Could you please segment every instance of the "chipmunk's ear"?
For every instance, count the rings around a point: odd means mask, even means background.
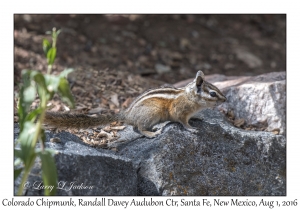
[[[199,86],[197,87],[201,86],[204,80],[204,74],[200,69],[197,73],[195,80],[196,82],[196,86]]]

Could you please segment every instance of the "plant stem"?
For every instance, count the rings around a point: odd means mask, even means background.
[[[52,30],[52,48],[56,48],[57,36],[57,32],[55,26]],[[53,67],[51,63],[49,66],[48,64],[47,73],[47,74],[51,74],[52,68]]]
[[[29,171],[30,172],[34,162],[34,160],[33,160],[29,167],[26,169],[25,170],[20,184],[19,187],[17,194],[17,195],[21,196],[23,193],[24,188],[25,184],[26,181],[29,175]]]
[[[47,74],[49,74],[50,76],[52,69],[52,65],[48,65],[47,70]]]
[[[58,35],[55,26],[52,30],[52,48],[55,48],[56,46],[57,35]]]
[[[32,146],[35,147],[39,138],[41,129],[42,128],[42,124],[44,120],[46,107],[46,98],[45,91],[42,98],[43,99],[45,99],[41,101],[41,106],[42,110],[39,118],[36,125],[36,131],[32,142]],[[29,166],[25,169],[21,182],[21,183],[18,190],[18,195],[22,195],[25,183],[28,177],[34,162],[35,162],[35,159],[33,159]],[[43,142],[41,142],[41,149],[44,150]]]
[[[41,127],[42,129],[42,124],[44,121],[46,109],[46,94],[44,90],[43,96],[40,98],[42,99],[41,104],[41,113],[36,125],[36,134],[35,132],[34,138],[32,142],[32,146],[35,147],[35,145],[36,145],[40,135]]]

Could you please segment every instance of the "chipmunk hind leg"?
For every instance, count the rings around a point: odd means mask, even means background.
[[[139,127],[138,126],[138,131],[143,135],[149,138],[153,138],[159,135],[160,134],[161,134],[162,129],[160,129],[154,132],[152,131],[148,131],[150,130],[151,130],[151,129],[143,127],[143,126]]]
[[[145,136],[149,138],[153,138],[160,134],[161,134],[162,129],[160,129],[154,132],[152,130],[153,126],[154,126],[161,121],[160,120],[159,118],[152,118],[138,123],[137,128],[140,133]]]

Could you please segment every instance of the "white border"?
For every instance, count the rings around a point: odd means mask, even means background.
[[[26,0],[28,1],[12,1],[1,4],[1,12],[0,25],[2,29],[0,34],[1,48],[1,80],[0,84],[1,98],[1,128],[2,134],[0,151],[1,157],[0,201],[2,202],[3,198],[12,198],[13,192],[13,167],[12,163],[13,155],[12,150],[13,120],[13,22],[13,13],[20,13],[98,13],[163,13],[238,13],[287,13],[287,116],[287,197],[262,197],[268,200],[293,200],[297,198],[299,203],[299,180],[300,174],[299,165],[299,156],[300,152],[299,143],[300,140],[298,131],[299,130],[299,92],[300,88],[298,87],[300,75],[299,60],[300,39],[299,28],[300,16],[296,1],[281,1],[281,3],[269,0],[236,1],[192,1],[188,0],[175,2],[176,1],[136,1],[95,1],[87,0],[79,2],[69,1],[58,1],[54,0],[48,1]],[[260,201],[261,197],[238,197],[241,199],[255,200]],[[224,200],[230,199],[232,197],[208,197],[208,199],[218,198]],[[52,200],[65,200],[66,197],[49,198]],[[134,197],[119,197],[118,200],[124,200],[131,199]],[[168,199],[156,197],[155,199],[161,200]],[[200,200],[206,197],[199,197]],[[174,199],[182,199],[178,197]],[[28,199],[24,197],[22,199]]]

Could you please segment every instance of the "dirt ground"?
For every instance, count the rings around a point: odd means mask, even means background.
[[[50,30],[54,27],[64,30],[58,41],[58,49],[57,70],[67,67],[75,68],[80,65],[84,68],[107,69],[126,72],[171,83],[194,76],[196,70],[201,69],[206,74],[220,73],[228,76],[247,75],[256,75],[266,72],[286,70],[286,15],[280,15],[15,15],[14,37],[15,49],[15,72],[17,73],[24,68],[45,69],[41,40],[45,37],[45,32]],[[261,65],[251,66],[239,59],[237,51],[241,49],[246,50],[261,60]]]
[[[85,113],[99,113],[105,109],[109,109],[115,112],[127,107],[133,98],[147,89],[166,84],[173,84],[182,80],[194,77],[197,70],[201,70],[207,75],[216,73],[231,76],[245,75],[250,76],[276,71],[286,71],[286,15],[177,15],[60,15],[27,15],[15,14],[14,19],[14,79],[15,95],[17,95],[21,69],[33,69],[46,72],[47,68],[46,61],[42,47],[42,38],[51,38],[44,33],[55,27],[62,30],[57,43],[58,51],[53,73],[57,74],[66,68],[74,68],[75,72],[69,77],[76,103],[76,110]],[[64,111],[68,109],[56,96],[51,102],[49,107],[53,111]],[[33,109],[38,103],[38,98],[33,105]]]

